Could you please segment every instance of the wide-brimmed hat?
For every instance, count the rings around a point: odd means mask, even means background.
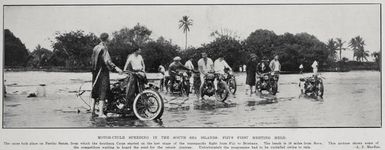
[[[173,58],[174,61],[178,61],[179,60],[180,61],[182,59],[178,56]]]

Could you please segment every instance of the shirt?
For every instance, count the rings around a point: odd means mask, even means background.
[[[213,68],[213,63],[212,59],[208,58],[207,57],[207,61],[203,61],[205,60],[202,58],[198,61],[198,65],[199,71],[201,74],[205,74],[212,70],[213,69],[212,66]]]
[[[134,71],[144,71],[145,69],[145,65],[143,59],[141,55],[131,54],[130,54],[127,59],[124,69],[125,70],[130,70],[129,65],[131,65],[131,69]]]
[[[278,73],[281,69],[281,66],[278,60],[272,60],[270,63],[269,67],[270,67],[272,71],[278,71]]]
[[[314,69],[317,69],[318,67],[318,62],[316,61],[314,61],[312,65],[313,70]]]
[[[303,65],[302,64],[298,67],[301,69],[303,69]]]
[[[215,59],[214,65],[214,69],[215,73],[223,74],[225,73],[224,70],[226,68],[232,69],[230,67],[225,60],[222,60],[222,61],[218,59],[216,61]]]
[[[159,70],[160,73],[165,73],[165,69],[164,66],[160,65],[158,70]]]
[[[191,70],[195,69],[194,68],[194,66],[190,60],[189,60],[185,62],[185,67]]]

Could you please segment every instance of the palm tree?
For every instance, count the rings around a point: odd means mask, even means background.
[[[193,20],[191,19],[187,16],[183,16],[181,20],[179,20],[179,29],[183,28],[182,29],[184,34],[185,32],[185,49],[187,49],[187,34],[190,30],[190,28],[193,24]]]
[[[367,61],[368,61],[367,57],[369,57],[369,51],[365,51],[364,49],[360,49],[360,51],[359,49],[356,55],[356,60],[361,62],[365,60],[364,59]]]
[[[332,38],[328,40],[327,45],[327,49],[329,50],[330,54],[329,58],[330,56],[330,60],[331,59],[334,61],[336,57],[336,52],[337,48],[336,41],[335,42],[333,38]]]
[[[362,38],[363,37],[358,36],[353,38],[352,38],[349,43],[349,45],[353,50],[354,51],[353,58],[353,60],[355,56],[356,58],[356,60],[359,61],[363,61],[363,59],[365,59],[367,60],[367,58],[365,58],[369,56],[368,51],[366,51],[364,50],[365,42]]]
[[[340,58],[339,56],[340,60],[339,58],[340,62],[342,59],[342,50],[346,50],[347,49],[343,47],[345,42],[347,41],[342,41],[342,39],[340,38],[336,38],[336,46],[339,51],[339,54]]]
[[[381,66],[380,60],[381,62],[381,56],[380,52],[374,52],[371,54],[375,59],[375,61],[377,64],[379,70],[381,68],[380,64]]]

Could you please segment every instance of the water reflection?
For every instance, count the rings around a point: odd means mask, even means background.
[[[273,95],[264,93],[258,94],[246,95],[247,86],[243,84],[245,79],[245,74],[236,74],[238,86],[236,97],[230,96],[228,100],[223,103],[211,98],[200,101],[196,95],[183,96],[161,93],[165,103],[165,108],[162,120],[148,121],[142,121],[132,117],[121,117],[115,116],[108,118],[90,118],[91,113],[87,112],[88,107],[70,91],[76,91],[83,82],[90,79],[90,75],[86,73],[52,73],[40,72],[28,73],[32,76],[37,77],[36,80],[25,80],[25,72],[4,73],[8,83],[21,85],[26,84],[46,83],[50,88],[46,89],[46,97],[26,98],[28,91],[33,91],[36,87],[8,86],[7,90],[8,94],[4,101],[4,127],[94,127],[98,128],[113,127],[129,128],[134,127],[304,127],[373,126],[377,126],[381,124],[380,72],[365,72],[329,73],[323,73],[327,79],[324,83],[325,89],[324,99],[310,96],[302,95],[296,81],[299,81],[300,75],[281,75],[279,83],[279,93]]]

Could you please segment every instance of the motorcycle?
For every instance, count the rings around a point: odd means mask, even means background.
[[[224,102],[227,98],[229,94],[225,87],[227,85],[223,84],[220,84],[223,82],[220,82],[223,78],[218,75],[217,75],[213,73],[209,73],[205,75],[205,79],[203,85],[203,90],[201,91],[201,95],[205,96],[205,95],[210,97],[214,95],[215,95],[217,100]],[[215,89],[215,87],[214,82],[216,78],[218,80],[218,84],[217,85],[218,89]]]
[[[139,72],[127,72],[126,70],[125,74],[130,74],[134,77],[137,78],[136,83],[138,88],[136,91],[134,101],[132,102],[129,101],[126,96],[126,91],[128,80],[130,76],[120,79],[113,83],[111,83],[111,101],[106,103],[107,105],[105,113],[114,113],[123,115],[127,115],[133,112],[136,117],[141,120],[153,120],[160,119],[163,113],[164,109],[164,104],[163,99],[157,90],[160,88],[152,84],[147,84],[147,79],[143,73]],[[130,107],[128,106],[133,105]]]
[[[235,94],[237,89],[236,80],[235,76],[232,74],[233,73],[229,71],[231,70],[227,68],[226,67],[225,72],[224,80],[229,87],[229,89],[232,94]]]
[[[313,75],[312,77],[300,78],[300,81],[303,82],[303,89],[301,89],[301,93],[308,95],[318,96],[322,98],[324,93],[324,87],[322,78],[317,76],[318,75]]]
[[[278,87],[278,82],[277,84],[278,79],[278,75],[270,73],[264,73],[257,77],[256,88],[257,91],[262,92],[264,90],[269,91],[272,95],[276,95]]]
[[[187,73],[188,72],[177,72],[175,76],[175,79],[173,85],[169,80],[168,86],[172,94],[173,93],[179,93],[180,97],[181,96],[184,94],[186,94],[186,96],[189,96],[190,91],[190,87],[189,76]]]

